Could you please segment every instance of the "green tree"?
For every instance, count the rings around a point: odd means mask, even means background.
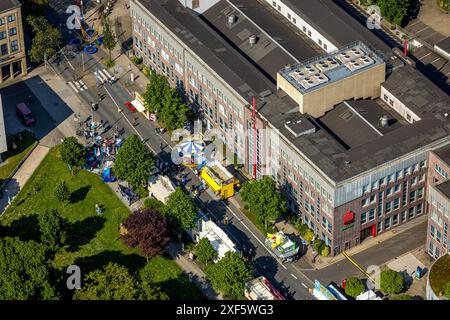
[[[137,135],[130,135],[125,141],[123,145],[119,150],[114,163],[113,170],[117,178],[122,179],[127,181],[133,189],[137,189],[143,187],[148,181],[150,169],[154,164],[154,156],[140,139]]]
[[[162,102],[165,89],[169,86],[166,78],[162,75],[157,74],[151,70],[150,77],[150,81],[147,86],[146,90],[143,95],[145,109],[146,108],[149,112],[154,113],[159,112],[163,106]]]
[[[61,160],[65,163],[71,167],[81,167],[85,165],[86,159],[86,151],[83,145],[74,137],[68,137],[64,139],[60,149]]]
[[[86,275],[81,289],[76,291],[73,298],[76,300],[130,300],[137,299],[140,295],[140,290],[139,285],[129,272],[128,269],[115,263],[110,262],[107,266],[99,270],[92,271]]]
[[[353,297],[355,297],[361,294],[365,290],[365,286],[363,282],[358,278],[354,277],[351,277],[347,279],[345,287],[345,292],[348,296]]]
[[[55,191],[55,195],[58,201],[61,202],[68,202],[70,199],[70,192],[65,182],[66,181],[60,181],[56,186]]]
[[[163,107],[157,115],[159,121],[163,123],[169,130],[172,130],[183,127],[186,124],[190,110],[182,101],[181,97],[177,90],[173,88],[167,86],[164,91],[163,95],[163,99],[162,103]]]
[[[204,237],[199,242],[196,246],[195,249],[195,253],[199,261],[206,265],[212,261],[217,257],[217,253],[214,249],[211,243],[208,238]]]
[[[44,16],[47,9],[49,0],[22,0],[22,5],[23,15],[21,16],[27,17],[30,15],[38,17],[39,16]]]
[[[50,209],[41,214],[38,215],[39,227],[41,235],[40,239],[42,244],[44,245],[52,251],[55,251],[64,246],[66,239],[66,230],[65,232],[66,224],[65,220],[56,209]]]
[[[188,194],[179,187],[169,197],[165,207],[164,213],[168,218],[173,228],[179,232],[183,231],[188,231],[193,229],[195,225],[195,219],[197,216],[197,209],[193,200]]]
[[[450,300],[450,281],[446,283],[443,288],[444,294],[445,297]]]
[[[413,297],[411,295],[403,294],[399,294],[401,295],[397,295],[390,297],[390,300],[413,300]]]
[[[287,208],[285,196],[277,189],[275,181],[266,175],[265,177],[259,180],[254,180],[246,182],[244,185],[241,193],[242,199],[248,203],[250,211],[255,214],[260,221],[264,221],[266,230],[268,221],[272,221],[278,218],[281,213],[285,212]]]
[[[310,229],[308,229],[305,233],[303,237],[305,241],[310,242],[311,242],[314,236],[314,232]]]
[[[388,270],[382,271],[381,274],[381,284],[380,284],[382,292],[389,294],[397,294],[403,291],[404,287],[404,280],[403,276],[399,273],[389,269]]]
[[[222,292],[228,297],[235,299],[240,299],[243,295],[245,287],[245,283],[253,277],[253,268],[246,259],[242,257],[237,253],[229,251],[225,255],[221,260],[214,264],[211,264],[206,267],[207,278],[215,289]]]
[[[38,63],[42,62],[46,58],[48,59],[55,55],[61,44],[61,33],[59,29],[54,27],[42,16],[37,17],[27,16],[27,21],[31,27],[34,35],[32,42],[32,46],[29,52],[29,57],[32,62]]]
[[[376,4],[380,7],[381,15],[390,22],[392,22],[400,26],[402,25],[408,15],[408,12],[411,4],[409,0],[378,0]]]
[[[103,45],[108,51],[109,55],[109,59],[110,63],[112,61],[112,57],[111,53],[112,51],[115,47],[117,42],[116,43],[115,37],[113,33],[110,28],[110,24],[109,19],[110,18],[106,17],[103,30]]]
[[[34,241],[21,241],[17,238],[4,237],[0,239],[0,300],[39,300],[43,299],[47,300],[60,298],[50,280],[50,270],[46,256],[46,250],[44,246]]]

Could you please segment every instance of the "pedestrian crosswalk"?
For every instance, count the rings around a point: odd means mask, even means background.
[[[101,69],[103,70],[98,70],[94,72],[94,74],[96,78],[99,82],[104,83],[108,82],[111,78],[113,78],[107,70],[108,69]]]
[[[76,92],[74,93],[77,93],[83,91],[88,89],[88,88],[84,82],[82,81],[84,80],[81,80],[77,81],[70,81],[66,83]]]

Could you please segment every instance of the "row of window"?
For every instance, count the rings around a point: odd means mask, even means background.
[[[447,218],[450,218],[449,212],[449,208],[442,204],[432,195],[431,198],[431,205],[435,208],[440,212],[444,214]]]
[[[383,96],[383,100],[387,103],[392,107],[394,107],[394,101],[391,97],[390,99],[387,94],[384,94]],[[413,121],[412,117],[410,113],[406,112],[406,120],[411,123],[413,122]]]
[[[448,177],[448,172],[443,169],[437,164],[435,164],[435,168],[434,168],[436,172],[437,172],[442,176],[447,179]]]
[[[10,49],[9,51],[8,45],[7,43],[1,44],[0,47],[0,56],[8,55],[9,53],[10,52],[15,52],[19,50],[18,41],[16,40],[14,40],[10,42]]]
[[[312,34],[310,30],[304,25],[303,25],[301,29],[305,34],[307,34],[312,40]],[[287,11],[287,16],[288,20],[292,22],[295,25],[297,25],[297,21],[295,17],[291,16],[292,15],[288,12]],[[276,9],[281,13],[283,14],[281,6],[274,1],[272,1],[272,6]],[[326,52],[327,50],[327,44],[322,42],[322,40],[320,39],[318,39],[318,43]]]
[[[443,248],[447,248],[449,244],[446,232],[445,231],[443,235],[440,230],[436,228],[431,224],[430,225],[430,237],[436,241],[438,243],[442,243]]]
[[[8,22],[12,22],[16,20],[16,18],[15,14],[11,14],[13,15],[6,16],[8,17],[6,18]],[[4,25],[5,23],[5,17],[0,17],[0,26]]]
[[[397,171],[396,173],[390,174],[386,177],[380,179],[364,186],[362,189],[363,193],[368,193],[377,189],[385,185],[398,180],[409,175],[413,172],[416,172],[426,167],[426,160],[422,161],[402,170]],[[419,181],[421,182],[425,180],[425,173],[419,177],[415,177],[412,182],[414,184]]]
[[[9,36],[13,36],[17,34],[17,28],[15,27],[9,29]],[[0,31],[0,40],[2,40],[6,38],[7,34],[7,32],[5,31]]]

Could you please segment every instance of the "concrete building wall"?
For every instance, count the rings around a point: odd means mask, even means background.
[[[381,97],[386,103],[387,104],[399,114],[410,123],[412,123],[415,121],[419,121],[421,118],[412,111],[399,100],[390,92],[382,85],[381,88]]]
[[[266,2],[272,6],[272,8],[281,14],[289,20],[299,30],[309,37],[325,51],[329,53],[337,50],[338,48],[324,36],[304,20],[296,13],[284,4],[282,0],[266,0]]]
[[[0,39],[0,84],[7,80],[12,79],[18,76],[27,74],[26,51],[24,40],[22,15],[20,6],[0,13],[0,34],[2,35],[2,39]]]
[[[449,228],[450,224],[450,200],[437,189],[436,185],[447,181],[450,174],[450,164],[448,164],[437,156],[434,152],[429,152],[429,160],[427,194],[427,208],[428,220],[427,231],[426,250],[429,255],[435,259],[449,252],[450,240]]]
[[[334,106],[346,100],[355,99],[365,99],[370,98],[374,99],[380,96],[381,84],[385,79],[385,64],[383,63],[353,74],[337,81],[322,85],[316,89],[313,88],[309,91],[305,93],[301,92],[279,74],[277,74],[277,86],[287,93],[291,98],[299,104],[299,111],[302,113],[307,113],[315,117],[323,116],[326,112],[332,110]]]

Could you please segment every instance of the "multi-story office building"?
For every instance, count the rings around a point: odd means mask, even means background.
[[[154,1],[132,0],[130,8],[133,24],[134,52],[153,70],[166,75],[173,86],[177,86],[202,112],[208,129],[213,128],[221,136],[228,150],[242,160],[247,171],[256,178],[266,174],[272,175],[288,196],[288,205],[331,249],[331,254],[336,254],[425,213],[424,206],[428,152],[449,143],[450,124],[448,114],[450,99],[423,75],[391,57],[390,49],[369,31],[356,23],[338,7],[333,7],[333,28],[321,30],[321,39],[298,34],[297,26],[284,23],[277,7],[248,0],[201,0],[194,5],[181,0]],[[309,15],[308,27],[312,35],[329,23],[327,19],[318,19],[315,8],[299,11]],[[398,100],[398,110],[409,109],[411,114],[395,110],[393,98]],[[317,6],[318,1],[298,1],[303,5]],[[401,78],[404,73],[412,73],[414,78]],[[256,117],[253,116],[253,97],[256,102]],[[414,102],[408,98],[408,92],[415,94]],[[294,16],[286,17],[293,23]]]
[[[450,224],[450,181],[449,177],[450,171],[450,145],[445,146],[430,152],[428,160],[429,164],[428,175],[428,191],[427,195],[428,219],[427,244],[427,251],[432,257],[436,259],[449,252],[450,240],[449,226]]]
[[[17,0],[2,0],[0,3],[0,84],[8,80],[27,73],[26,58],[26,49],[24,43],[24,37],[21,10],[21,3]]]

